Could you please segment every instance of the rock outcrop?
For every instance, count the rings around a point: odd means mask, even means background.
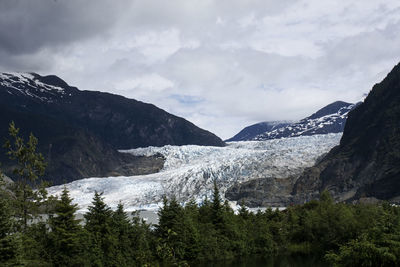
[[[239,184],[237,184],[228,189],[224,196],[230,200],[237,201],[237,203],[245,203],[246,206],[254,208],[257,207],[282,207],[287,205],[292,202],[292,197],[291,193],[293,186],[294,182],[293,178],[289,177],[290,178],[263,178],[255,179]]]
[[[301,202],[317,197],[322,190],[329,190],[338,201],[351,201],[363,198],[373,198],[398,202],[400,197],[400,64],[398,64],[381,83],[375,85],[363,103],[353,110],[349,114],[340,145],[331,150],[325,158],[313,167],[307,169],[297,181],[293,191],[296,201]]]

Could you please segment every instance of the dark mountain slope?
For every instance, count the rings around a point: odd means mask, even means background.
[[[178,145],[192,144],[199,145],[224,146],[224,142],[213,134],[198,127],[186,120],[170,114],[160,109],[153,105],[111,94],[87,91],[83,91],[77,96],[71,97],[71,104],[64,107],[64,110],[80,125],[84,125],[87,129],[100,135],[107,142],[120,149],[124,149],[149,146]]]
[[[21,74],[17,76],[7,76],[3,74],[0,78],[0,103],[35,114],[44,115],[87,130],[97,135],[116,148],[132,148],[149,146],[178,145],[192,144],[203,145],[224,146],[223,141],[212,133],[199,128],[185,119],[172,115],[153,105],[120,96],[107,93],[88,91],[81,91],[74,87],[69,86],[57,76],[47,76],[43,77],[36,74]]]
[[[117,175],[131,175],[151,173],[159,171],[163,167],[164,159],[159,157],[137,157],[124,153],[120,153],[110,145],[95,136],[82,129],[68,125],[43,115],[21,112],[3,107],[0,107],[0,126],[1,143],[3,143],[8,136],[8,128],[9,118],[12,118],[16,125],[21,128],[21,134],[26,141],[30,132],[34,132],[39,139],[38,150],[43,154],[48,165],[44,178],[54,184],[60,184],[82,178],[95,176],[99,177]],[[12,171],[13,162],[9,161],[3,150],[0,156],[0,162],[5,173],[12,177]]]
[[[381,83],[375,85],[363,103],[353,110],[349,114],[340,145],[332,150],[320,163],[306,171],[298,180],[295,186],[294,191],[298,199],[309,199],[318,195],[322,190],[327,189],[333,193],[338,200],[350,200],[362,197],[373,197],[388,200],[400,196],[400,64],[393,69]]]

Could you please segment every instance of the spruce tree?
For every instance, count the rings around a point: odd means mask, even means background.
[[[168,264],[173,264],[177,263],[177,260],[182,258],[183,254],[181,243],[178,232],[180,231],[182,225],[181,222],[183,214],[183,210],[174,196],[170,201],[164,196],[163,201],[163,207],[159,210],[158,214],[159,218],[159,223],[156,230],[159,238],[158,255],[161,260]]]
[[[199,207],[199,216],[198,218],[200,223],[204,224],[211,223],[212,223],[212,204],[209,200],[207,196],[206,195],[203,202]]]
[[[213,200],[212,203],[212,216],[213,216],[212,220],[217,230],[223,227],[223,212],[222,201],[220,195],[219,189],[217,185],[216,180],[214,180]]]
[[[49,219],[49,225],[51,229],[50,237],[51,247],[51,255],[52,261],[55,266],[74,266],[82,264],[81,252],[82,250],[82,228],[79,220],[74,217],[77,210],[77,204],[72,204],[72,200],[69,195],[69,192],[65,186],[62,192],[60,201],[58,201],[55,207],[55,215]]]
[[[199,225],[198,226],[199,209],[197,204],[194,199],[191,199],[185,206],[184,210],[183,223],[184,226],[182,231],[185,250],[184,258],[190,261],[195,260],[199,257],[200,249],[200,234],[198,229]]]
[[[158,246],[157,240],[155,237],[154,232],[150,228],[151,226],[147,224],[143,219],[140,219],[138,210],[131,213],[133,219],[131,220],[132,226],[132,231],[130,235],[130,238],[132,246],[133,253],[132,257],[133,257],[137,266],[152,266],[154,261],[154,257],[153,257],[156,253],[156,249]]]
[[[16,179],[14,191],[16,198],[16,217],[21,219],[21,223],[25,231],[27,227],[28,221],[36,211],[37,203],[40,199],[39,194],[43,193],[43,190],[34,192],[31,185],[34,185],[39,176],[44,175],[45,166],[44,159],[41,153],[36,152],[36,148],[39,140],[31,133],[27,142],[25,143],[23,138],[19,136],[19,130],[12,121],[9,126],[9,134],[12,141],[7,140],[4,146],[8,151],[6,153],[11,160],[15,160],[16,164],[13,171]]]
[[[112,215],[112,229],[116,237],[117,242],[117,247],[116,264],[119,266],[131,266],[135,261],[133,256],[134,253],[132,243],[131,244],[132,227],[127,214],[124,210],[124,206],[120,203],[119,203],[116,211]]]
[[[159,210],[158,214],[159,218],[159,223],[157,229],[158,232],[161,237],[165,238],[168,234],[169,230],[174,232],[175,233],[180,228],[183,215],[183,209],[177,201],[175,197],[172,197],[170,201],[165,197],[163,199],[163,207]]]
[[[4,186],[3,179],[0,171],[0,189],[1,193],[0,200],[0,262],[4,265],[12,265],[17,264],[19,260],[18,258],[20,250],[20,247],[17,239],[18,237],[13,228],[13,223],[14,225],[12,214],[9,203],[10,200],[7,193],[2,187]]]
[[[250,213],[248,209],[245,205],[245,203],[243,199],[240,204],[240,207],[238,213],[240,217],[244,220],[245,220],[249,219]]]
[[[96,266],[116,266],[116,253],[117,241],[112,229],[112,211],[105,203],[101,193],[96,191],[92,202],[92,206],[89,206],[89,211],[84,216],[86,221],[85,228],[89,235],[89,250],[91,263]]]

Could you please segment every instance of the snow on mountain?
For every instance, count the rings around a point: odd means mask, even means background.
[[[237,134],[231,138],[227,140],[225,140],[226,142],[241,141],[247,141],[252,140],[257,136],[266,132],[269,132],[286,126],[294,122],[290,121],[269,121],[267,122],[263,122],[251,125],[251,126],[246,127],[243,129]]]
[[[233,142],[224,147],[212,147],[189,145],[179,146],[150,147],[121,151],[135,155],[154,155],[159,153],[165,156],[166,160],[163,170],[158,173],[140,176],[99,178],[89,178],[75,181],[65,185],[69,189],[74,202],[78,204],[81,211],[85,211],[92,200],[95,191],[104,192],[105,202],[114,209],[121,200],[127,210],[140,209],[157,209],[163,195],[175,195],[179,201],[183,202],[193,198],[200,201],[207,195],[211,196],[213,182],[215,178],[223,196],[227,188],[238,182],[243,182],[251,179],[268,177],[283,178],[294,175],[299,175],[304,168],[312,166],[318,157],[327,152],[334,146],[338,145],[342,134],[328,134],[322,135],[306,136],[255,142]],[[59,195],[64,185],[51,187],[48,189],[50,194]]]
[[[0,87],[6,87],[9,94],[22,94],[31,97],[39,99],[43,101],[51,101],[51,97],[58,96],[62,97],[67,94],[65,89],[61,87],[47,82],[48,80],[53,79],[53,76],[49,76],[43,77],[38,75],[34,73],[26,73],[10,72],[6,73],[0,73]],[[41,79],[45,79],[47,81],[42,81]],[[72,94],[68,94],[70,96]]]
[[[252,139],[257,141],[274,139],[286,137],[308,136],[311,135],[343,132],[348,113],[358,104],[352,104],[340,101],[337,101],[319,110],[315,113],[308,117],[303,119],[298,122],[292,123],[279,128],[270,130],[258,135]]]

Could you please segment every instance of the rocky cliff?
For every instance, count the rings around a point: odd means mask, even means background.
[[[323,190],[329,190],[339,201],[350,201],[362,198],[374,198],[398,202],[400,194],[400,64],[393,69],[381,83],[375,85],[363,103],[353,110],[349,114],[342,138],[339,146],[332,149],[324,159],[313,167],[306,170],[296,183],[293,192],[296,200],[301,202],[316,197]]]

